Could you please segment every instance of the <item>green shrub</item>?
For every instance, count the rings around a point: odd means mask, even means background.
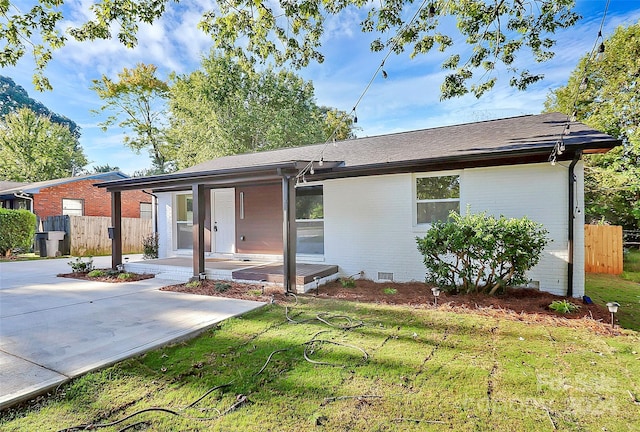
[[[143,238],[143,259],[154,259],[158,258],[158,249],[159,251],[158,242],[158,233],[153,233],[148,236]]]
[[[201,286],[201,281],[199,280],[194,280],[185,284],[186,287],[191,288],[196,288]]]
[[[89,277],[101,277],[106,275],[106,272],[100,270],[96,270],[98,269],[90,271],[87,275]]]
[[[120,280],[128,280],[133,278],[133,275],[134,274],[125,272],[126,273],[121,273],[116,277]]]
[[[220,282],[216,282],[214,286],[216,292],[222,293],[230,289],[231,287],[232,286],[228,283]]]
[[[73,261],[68,262],[72,269],[74,273],[78,272],[82,273],[83,272],[89,272],[93,270],[93,260],[91,256],[85,262],[82,257],[78,257]]]
[[[449,292],[472,292],[493,294],[504,291],[506,287],[526,283],[525,272],[537,264],[542,251],[548,242],[546,236],[547,232],[541,225],[526,218],[519,219],[489,216],[484,213],[461,216],[452,212],[448,221],[436,222],[423,238],[416,238],[418,249],[423,256],[427,272],[426,282],[431,285],[440,287]]]
[[[580,306],[570,302],[566,300],[555,300],[549,305],[549,309],[556,312],[564,314],[574,312],[580,309]]]
[[[385,294],[392,295],[397,293],[397,289],[388,287],[385,287],[383,291],[384,293]]]
[[[341,277],[340,282],[343,288],[354,288],[356,285],[356,283],[354,279],[350,278],[342,278]]]
[[[26,210],[13,210],[0,208],[0,254],[5,255],[10,255],[14,250],[19,249],[28,251],[31,247],[34,238],[36,226],[36,216],[32,213]]]

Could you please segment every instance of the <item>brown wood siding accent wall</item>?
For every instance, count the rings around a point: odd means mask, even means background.
[[[270,184],[268,185],[244,186],[236,187],[236,241],[238,253],[277,254],[282,254],[282,230],[283,224],[282,217],[282,184]],[[244,192],[244,219],[240,218],[240,192]]]

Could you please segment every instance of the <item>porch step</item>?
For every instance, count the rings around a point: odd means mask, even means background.
[[[263,265],[245,269],[238,270],[232,272],[232,278],[235,280],[260,281],[264,280],[271,283],[283,283],[283,264],[271,264],[269,265]],[[338,273],[338,266],[334,265],[312,264],[296,264],[296,285],[303,286],[314,281],[314,278],[321,279]]]
[[[185,283],[189,281],[192,275],[191,273],[187,274],[188,273],[170,272],[163,272],[155,275],[155,278],[158,279],[167,280],[181,283]]]

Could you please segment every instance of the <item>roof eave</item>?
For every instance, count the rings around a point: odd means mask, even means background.
[[[101,188],[106,188],[108,192],[145,189],[151,189],[155,191],[173,191],[189,189],[193,184],[202,183],[212,186],[221,186],[252,182],[264,182],[280,180],[287,172],[296,173],[308,165],[311,161],[287,161],[274,164],[197,172],[189,172],[159,175],[147,177],[132,178],[99,183],[94,185]],[[315,168],[319,170],[329,170],[338,166],[343,162],[324,162],[322,167]]]
[[[411,172],[424,172],[471,168],[548,162],[553,147],[545,146],[520,150],[516,152],[512,150],[487,153],[479,153],[456,156],[447,156],[439,158],[432,158],[393,162],[386,162],[350,167],[339,167],[328,172],[320,172],[312,176],[308,176],[308,180],[320,180],[373,175],[396,174]],[[576,152],[588,150],[590,152],[605,152],[621,144],[621,140],[608,140],[608,141],[583,144],[575,144],[567,145],[567,150],[556,159],[560,161],[571,160]]]

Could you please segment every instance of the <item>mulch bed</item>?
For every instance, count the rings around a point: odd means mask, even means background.
[[[93,277],[89,277],[88,274],[90,272],[74,272],[72,273],[58,274],[57,277],[71,278],[85,280],[106,282],[115,283],[133,282],[148,279],[156,277],[154,274],[144,274],[132,273],[126,272],[132,277],[124,279],[118,279],[118,274],[107,274],[103,276]],[[106,272],[112,269],[98,269]]]
[[[449,294],[442,292],[438,300],[438,308],[461,312],[471,312],[529,322],[550,323],[572,327],[588,327],[600,333],[612,334],[609,324],[610,315],[606,307],[594,304],[585,304],[579,299],[563,297],[532,289],[519,289],[508,289],[505,294],[493,296],[474,294]],[[318,292],[314,289],[307,293],[308,297],[313,297],[392,305],[402,305],[418,308],[434,308],[434,298],[429,287],[422,283],[379,283],[368,280],[357,280],[354,288],[345,288],[337,281],[319,287]],[[291,301],[284,295],[281,287],[265,286],[264,292],[261,284],[242,284],[233,282],[206,280],[197,285],[182,284],[160,288],[164,290],[195,294],[236,298],[268,302],[272,300],[278,302]],[[565,299],[581,307],[577,312],[562,314],[552,311],[548,307],[553,301]],[[385,294],[385,288],[396,289],[395,294]],[[220,291],[221,283],[229,286],[224,292]]]

